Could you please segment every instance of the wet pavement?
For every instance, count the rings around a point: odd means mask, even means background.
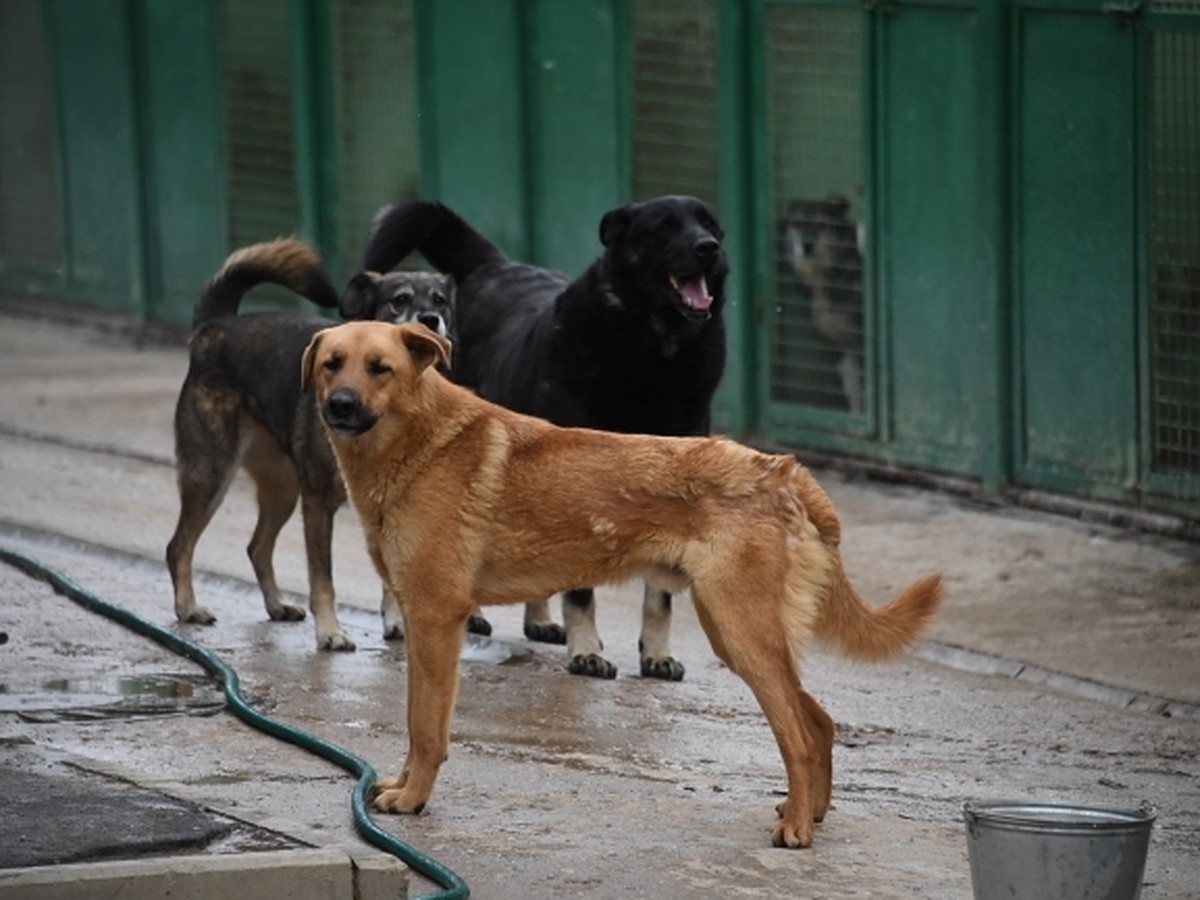
[[[1142,898],[1195,898],[1200,870],[1200,546],[1171,538],[818,470],[843,517],[846,567],[864,595],[878,602],[934,568],[947,572],[946,608],[930,639],[908,658],[876,666],[851,664],[815,649],[804,662],[805,684],[838,721],[834,805],[811,850],[790,852],[769,847],[769,828],[785,780],[773,740],[749,691],[717,663],[685,598],[676,604],[673,650],[688,668],[683,683],[662,683],[637,677],[640,588],[601,589],[598,626],[621,676],[603,682],[567,675],[561,649],[524,641],[519,607],[488,610],[495,636],[467,646],[449,759],[425,814],[375,820],[463,876],[476,897],[650,896],[965,897],[972,891],[960,805],[968,798],[1008,798],[1158,809]],[[214,627],[175,626],[163,552],[177,512],[170,417],[187,360],[181,345],[136,343],[123,329],[55,325],[0,302],[0,545],[38,559],[100,596],[204,644],[237,670],[251,703],[369,760],[381,774],[392,774],[404,751],[404,645],[381,640],[378,591],[351,511],[338,514],[333,558],[343,624],[360,649],[352,654],[316,653],[311,623],[268,623],[244,551],[254,520],[253,497],[240,480],[199,545],[197,593],[220,619]],[[0,566],[0,628],[10,639],[0,650],[0,767],[16,785],[0,803],[0,822],[38,821],[44,831],[81,814],[68,802],[34,804],[31,778],[68,779],[82,792],[153,791],[190,805],[215,833],[190,844],[196,854],[236,856],[246,848],[220,834],[229,823],[291,846],[360,848],[349,813],[353,779],[328,763],[252,730],[225,712],[200,668],[85,610],[9,566]],[[298,518],[286,527],[276,559],[282,585],[303,603],[305,570]],[[99,827],[141,833],[135,814],[114,809]],[[413,876],[412,894],[431,887]]]

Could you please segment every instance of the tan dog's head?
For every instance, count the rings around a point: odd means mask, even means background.
[[[372,428],[386,409],[416,397],[421,379],[432,365],[449,366],[451,343],[422,325],[412,324],[393,325],[381,322],[353,322],[322,330],[314,336],[303,356],[301,377],[303,390],[312,390],[324,421],[333,433],[350,436],[362,434]]]

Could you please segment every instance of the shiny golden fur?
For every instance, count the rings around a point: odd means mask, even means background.
[[[717,655],[752,688],[778,741],[789,784],[772,837],[776,846],[807,847],[830,802],[834,722],[799,682],[798,651],[812,637],[824,638],[856,658],[877,659],[897,653],[916,640],[940,602],[940,575],[918,581],[887,607],[872,608],[857,595],[843,571],[839,552],[840,524],[831,502],[810,473],[790,456],[769,456],[722,439],[652,437],[563,428],[495,406],[444,379],[433,364],[447,359],[450,344],[420,327],[351,322],[316,334],[304,357],[303,378],[313,387],[376,567],[401,604],[408,643],[408,753],[399,777],[379,781],[373,802],[380,811],[418,812],[425,806],[447,752],[463,631],[474,604],[522,602],[573,587],[646,577],[672,590],[690,586],[698,617]]]

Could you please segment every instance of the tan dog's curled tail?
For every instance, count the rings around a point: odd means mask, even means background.
[[[847,657],[867,661],[875,661],[894,656],[913,646],[931,623],[940,605],[942,594],[942,579],[940,574],[929,576],[915,582],[889,604],[878,608],[869,604],[857,593],[838,561],[830,591],[815,632],[821,639],[838,647]]]

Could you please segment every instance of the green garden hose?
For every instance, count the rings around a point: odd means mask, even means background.
[[[55,590],[91,611],[101,614],[197,663],[222,682],[227,703],[234,715],[254,728],[313,753],[341,767],[359,778],[351,798],[353,818],[359,834],[369,843],[401,860],[415,871],[441,886],[445,890],[420,896],[419,900],[457,900],[469,897],[469,887],[456,873],[380,828],[372,821],[367,811],[367,795],[376,778],[375,770],[363,759],[296,727],[281,722],[263,714],[247,703],[242,694],[237,673],[212,652],[84,589],[67,577],[33,559],[0,546],[1,560],[51,585]]]

